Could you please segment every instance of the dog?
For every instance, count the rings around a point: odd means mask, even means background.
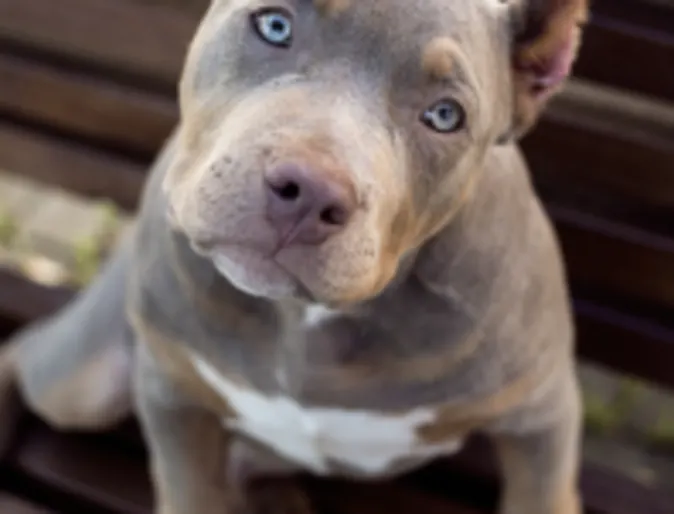
[[[581,409],[573,354],[575,338],[564,266],[555,232],[534,190],[518,144],[571,73],[589,10],[585,0],[213,0],[190,46],[179,86],[180,122],[153,164],[134,228],[91,285],[58,313],[23,330],[6,345],[0,367],[6,391],[11,382],[32,410],[60,430],[105,430],[135,412],[149,447],[158,514],[226,514],[255,511],[255,500],[246,485],[261,477],[288,476],[301,472],[366,480],[394,477],[457,451],[469,433],[482,432],[494,442],[505,479],[500,514],[580,514],[578,485]],[[290,507],[279,500],[270,511],[305,512],[311,505],[298,501]]]

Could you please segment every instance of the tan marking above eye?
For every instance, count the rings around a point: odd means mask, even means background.
[[[314,4],[320,13],[325,16],[335,16],[343,12],[351,6],[351,0],[314,0]]]
[[[422,71],[432,79],[437,80],[447,79],[451,74],[454,67],[457,45],[452,39],[445,37],[440,37],[430,41],[423,50],[422,55]]]

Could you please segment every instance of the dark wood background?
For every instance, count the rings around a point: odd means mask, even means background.
[[[559,232],[570,273],[579,332],[578,352],[582,358],[669,388],[674,387],[674,9],[669,2],[650,0],[595,0],[593,15],[574,80],[551,107],[538,127],[523,143],[537,185]],[[175,86],[185,49],[206,0],[0,0],[0,168],[66,187],[87,196],[111,198],[124,208],[134,208],[149,163],[176,121]],[[145,453],[133,422],[110,435],[57,435],[20,410],[17,415],[0,420],[0,437],[5,443],[0,462],[0,514],[34,513],[37,504],[51,513],[149,513],[150,493],[144,461]],[[497,492],[491,455],[479,438],[460,456],[392,484],[359,486],[330,482],[313,484],[312,491],[323,512],[346,512],[425,509],[460,514],[490,512]],[[609,471],[587,465],[582,479],[589,512],[607,514],[674,514],[674,501]],[[4,270],[0,275],[0,325],[6,335],[24,323],[52,312],[72,295],[72,291],[38,286]]]

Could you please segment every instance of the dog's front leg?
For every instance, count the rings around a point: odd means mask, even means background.
[[[151,470],[154,486],[156,514],[238,514],[242,511],[240,493],[228,485],[226,474],[228,446],[230,438],[217,417],[208,411],[189,402],[161,371],[143,344],[138,346],[134,390],[138,415],[149,448]]]
[[[532,430],[512,431],[499,431],[494,438],[504,476],[504,488],[501,503],[500,514],[580,514],[582,509],[578,488],[578,473],[580,448],[581,410],[575,383],[570,383],[564,386],[565,391],[556,405],[554,415]]]

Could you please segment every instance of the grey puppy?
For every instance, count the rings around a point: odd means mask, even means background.
[[[573,360],[573,332],[564,270],[556,238],[535,194],[516,143],[570,73],[587,13],[586,0],[214,0],[191,45],[180,85],[181,122],[153,167],[135,229],[93,284],[55,316],[27,328],[6,346],[0,365],[5,390],[14,382],[31,408],[59,429],[104,429],[136,411],[150,447],[158,514],[226,514],[255,509],[244,487],[253,477],[290,474],[300,471],[362,479],[390,477],[456,451],[469,433],[478,430],[492,436],[501,459],[505,480],[501,514],[578,514],[579,400]],[[277,502],[275,509],[308,510],[309,504]]]

